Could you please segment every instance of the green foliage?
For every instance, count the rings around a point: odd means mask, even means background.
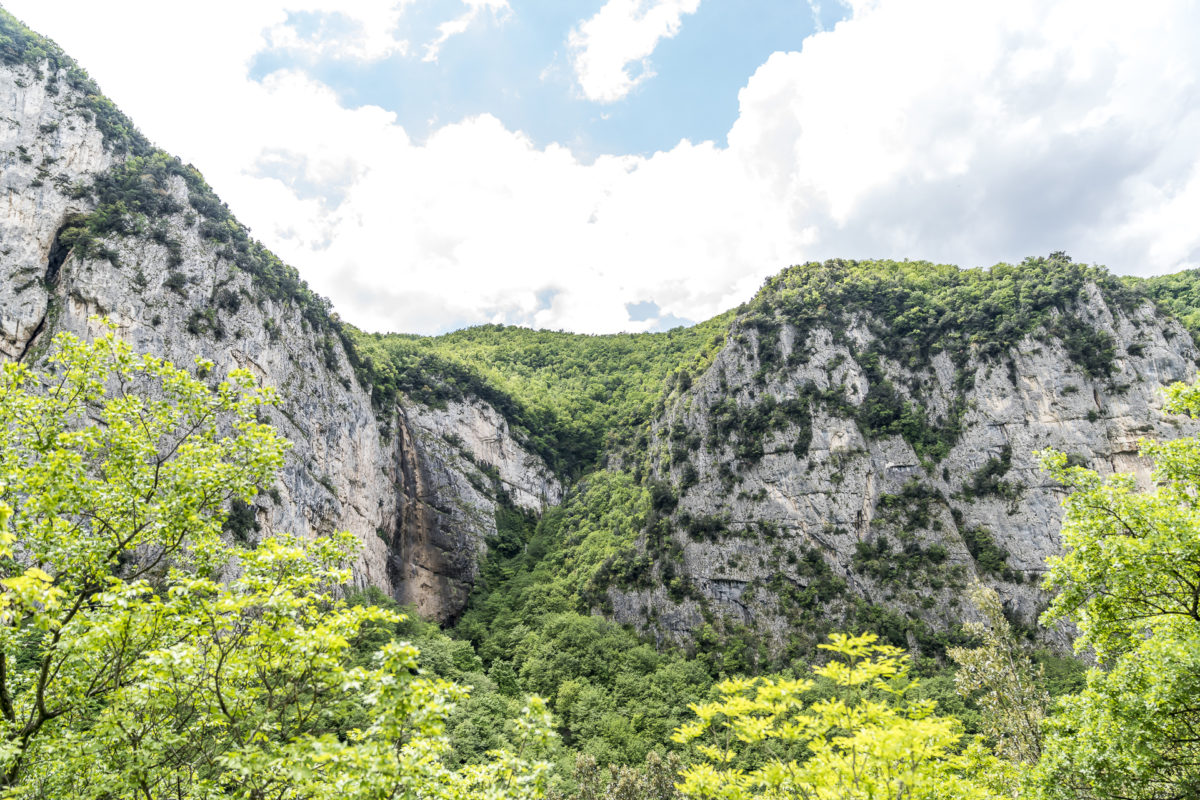
[[[1044,677],[1045,688],[1052,698],[1081,692],[1086,686],[1086,668],[1081,660],[1071,655],[1066,655],[1043,648],[1034,651],[1032,657],[1040,674]]]
[[[732,397],[723,398],[709,408],[710,427],[708,437],[708,445],[711,450],[730,437],[734,437],[734,454],[740,469],[757,463],[764,454],[764,439],[769,433],[783,430],[794,424],[798,429],[797,438],[791,449],[800,457],[806,456],[811,436],[812,418],[809,403],[814,399],[823,399],[812,385],[802,388],[801,397],[780,401],[769,394],[754,406],[740,407]]]
[[[665,760],[652,750],[641,769],[613,764],[608,765],[608,769],[602,769],[594,757],[587,755],[578,756],[575,766],[575,775],[578,782],[577,800],[678,800],[681,796],[675,786],[676,777],[681,768],[681,762],[675,754],[669,754]],[[551,799],[559,796],[551,794]]]
[[[344,533],[308,542],[276,535],[247,551],[222,539],[226,503],[246,503],[280,466],[286,443],[256,417],[274,395],[237,369],[214,389],[160,359],[136,355],[110,334],[89,345],[60,333],[44,373],[11,362],[0,369],[0,623],[0,783],[6,797],[144,798],[381,798],[420,786],[422,798],[540,798],[550,764],[531,760],[550,745],[549,714],[541,700],[531,698],[509,737],[518,750],[491,752],[484,761],[454,769],[446,763],[446,718],[467,693],[450,682],[418,675],[418,653],[412,646],[388,640],[365,665],[350,644],[370,626],[402,622],[395,613],[338,600],[358,540]]]
[[[861,430],[870,438],[880,438],[888,436],[900,436],[910,444],[919,457],[937,462],[945,458],[961,433],[960,418],[963,410],[962,399],[957,397],[948,420],[941,425],[931,425],[920,405],[907,401],[885,375],[877,353],[868,353],[861,358],[860,363],[869,380],[868,391],[861,404],[851,416],[855,417]]]
[[[868,575],[885,586],[913,588],[926,585],[940,590],[947,586],[961,586],[963,581],[962,566],[947,563],[948,553],[944,545],[939,542],[924,545],[917,535],[923,531],[941,531],[942,525],[936,514],[938,507],[945,508],[945,501],[940,492],[920,482],[919,478],[910,478],[897,494],[881,494],[876,504],[877,514],[872,522],[873,527],[891,531],[891,535],[880,532],[874,538],[857,541],[851,560],[852,568],[860,574]]]
[[[0,391],[0,781],[13,797],[380,797],[413,790],[429,798],[539,797],[547,786],[550,710],[576,765],[579,798],[675,798],[669,731],[681,746],[707,736],[679,789],[693,797],[989,797],[982,780],[1013,784],[928,698],[945,689],[910,681],[905,658],[870,635],[835,638],[826,648],[845,658],[813,669],[816,680],[770,677],[712,682],[726,674],[781,666],[753,631],[716,618],[677,567],[680,553],[666,522],[699,475],[689,458],[702,441],[697,431],[669,430],[669,453],[681,485],[621,472],[590,472],[610,458],[639,465],[666,400],[687,390],[731,335],[753,355],[757,388],[803,357],[782,352],[782,326],[830,328],[867,374],[867,396],[855,405],[840,387],[797,386],[792,399],[723,397],[710,408],[709,447],[730,444],[738,469],[761,460],[769,435],[795,430],[784,446],[803,459],[812,440],[814,408],[854,418],[867,437],[901,436],[931,469],[961,436],[971,360],[1005,365],[1016,383],[1011,351],[1027,337],[1058,341],[1073,363],[1092,380],[1113,377],[1117,344],[1079,313],[1090,281],[1117,307],[1130,309],[1146,294],[1177,315],[1200,342],[1200,271],[1122,282],[1060,254],[976,271],[920,262],[831,262],[794,267],[769,280],[750,305],[694,327],[659,334],[588,336],[489,325],[436,337],[367,335],[342,325],[294,271],[250,237],[195,169],[155,149],[61,50],[0,9],[0,63],[31,70],[51,93],[70,88],[76,113],[93,119],[120,163],[73,195],[95,199],[95,211],[66,221],[55,247],[120,266],[114,238],[139,235],[167,249],[166,289],[188,295],[181,243],[164,220],[194,226],[221,256],[252,277],[258,303],[293,303],[316,334],[326,366],[337,369],[340,343],[380,411],[402,394],[431,405],[477,396],[501,412],[519,440],[575,484],[564,505],[535,520],[501,502],[487,564],[454,638],[396,612],[384,598],[338,600],[353,542],[343,535],[308,543],[280,535],[243,550],[260,533],[251,500],[278,467],[285,444],[256,418],[271,396],[236,370],[214,391],[164,362],[133,354],[109,336],[90,346],[60,336],[47,373],[5,364]],[[984,600],[991,628],[938,634],[909,614],[844,597],[846,584],[814,549],[799,554],[767,584],[797,634],[825,630],[827,603],[844,604],[847,623],[935,655],[975,634],[981,647],[951,649],[968,702],[961,707],[1012,761],[1036,761],[1046,691],[1074,691],[1050,720],[1034,788],[1052,797],[1182,797],[1200,794],[1195,697],[1200,694],[1199,523],[1200,444],[1190,439],[1143,450],[1158,462],[1160,486],[1143,493],[1123,476],[1105,481],[1053,454],[1045,462],[1069,486],[1064,557],[1053,562],[1048,585],[1060,592],[1046,619],[1070,619],[1101,661],[1081,688],[1079,663],[1042,653],[1045,677],[1031,665],[993,597]],[[945,548],[919,545],[914,533],[936,528],[935,495],[916,483],[880,500],[880,518],[900,533],[859,543],[852,565],[887,586],[944,580]],[[690,656],[593,615],[611,611],[610,587],[650,589],[662,585],[675,602],[694,601],[706,618]],[[962,497],[1020,499],[1007,448],[966,480]],[[220,338],[244,297],[222,285],[187,322],[191,332]],[[960,371],[944,415],[931,416],[921,381],[940,352]],[[962,531],[981,572],[1019,581],[987,530]],[[679,514],[674,519],[694,540],[735,536],[729,517]],[[1200,411],[1200,388],[1172,390],[1175,410]],[[861,348],[850,330],[863,324],[874,338]],[[647,630],[662,633],[653,608],[642,608]],[[737,479],[730,463],[720,463],[727,490]],[[896,367],[918,376],[900,386]]]
[[[529,625],[537,625],[545,615],[585,612],[604,601],[606,583],[614,579],[619,559],[632,545],[650,513],[650,492],[624,473],[597,472],[579,484],[563,505],[549,510],[534,527],[509,515],[503,523],[504,544],[491,552],[478,581],[468,609],[458,624],[457,632],[476,642],[486,663],[509,657]]]
[[[884,585],[903,585],[913,589],[919,583],[929,582],[931,576],[936,576],[948,557],[944,546],[936,544],[926,548],[911,538],[896,551],[887,536],[882,535],[872,540],[864,540],[856,543],[855,552],[851,558],[852,567],[856,572],[870,576]]]
[[[967,499],[994,496],[1013,502],[1019,499],[1022,489],[1019,484],[1002,480],[1011,468],[1012,448],[1005,443],[998,457],[992,456],[977,470],[971,475],[970,480],[963,485],[962,494]]]
[[[878,519],[885,524],[899,527],[904,532],[911,533],[932,527],[934,520],[934,506],[945,502],[937,490],[921,483],[919,479],[914,477],[905,482],[898,494],[881,494],[876,506],[880,513]]]
[[[844,595],[847,581],[835,574],[818,548],[805,548],[802,554],[789,553],[787,558],[795,579],[781,571],[774,574],[766,583],[766,587],[771,593],[795,634],[807,632],[827,633],[829,622],[824,606]]]
[[[990,531],[986,527],[965,527],[959,530],[967,549],[975,560],[977,568],[985,574],[993,575],[1008,582],[1021,582],[1025,579],[1022,574],[1012,569],[1007,562],[1009,553],[995,542]]]
[[[894,646],[905,648],[915,643],[917,652],[936,661],[943,660],[948,648],[972,643],[972,638],[959,628],[940,630],[934,628],[913,611],[902,612],[891,606],[870,602],[860,597],[855,597],[843,627],[851,631],[875,633],[883,641]]]
[[[1036,763],[1042,752],[1041,725],[1050,703],[1043,669],[1035,664],[1015,634],[1004,614],[1000,598],[995,591],[977,584],[971,590],[971,599],[985,619],[985,623],[968,623],[967,630],[981,639],[981,646],[974,648],[951,648],[947,653],[959,666],[955,681],[961,694],[975,700],[984,712],[981,716],[983,731],[992,741],[995,753],[1011,762]]]
[[[1115,475],[1105,480],[1095,472],[1069,464],[1065,453],[1043,453],[1043,466],[1070,488],[1062,533],[1065,555],[1051,559],[1046,585],[1057,593],[1043,621],[1070,620],[1079,630],[1076,649],[1092,648],[1101,667],[1089,671],[1085,690],[1060,702],[1060,712],[1048,728],[1044,755],[1037,774],[1045,796],[1081,798],[1121,796],[1135,798],[1192,797],[1200,790],[1200,747],[1195,734],[1200,722],[1195,700],[1200,692],[1200,527],[1200,440],[1189,437],[1166,443],[1142,442],[1142,455],[1154,460],[1156,482],[1152,490],[1139,491],[1132,475]],[[1200,385],[1175,384],[1168,392],[1168,411],[1200,416]]]
[[[1109,378],[1114,368],[1115,344],[1111,336],[1077,317],[1071,316],[1061,316],[1048,328],[1061,342],[1069,357],[1085,374],[1094,379]]]
[[[677,328],[664,333],[591,336],[494,325],[479,326],[436,337],[351,333],[361,364],[360,375],[378,405],[386,408],[400,392],[432,406],[472,395],[486,401],[506,417],[517,436],[561,474],[574,479],[594,467],[605,450],[629,445],[648,428],[662,394],[691,381],[689,376],[704,369],[723,342],[730,312],[690,328]]]
[[[1097,282],[1109,301],[1125,307],[1137,302],[1137,295],[1103,269],[1076,264],[1059,252],[1047,258],[1029,258],[1018,265],[999,264],[989,269],[967,269],[924,262],[871,261],[859,262],[837,260],[793,267],[769,279],[750,307],[776,309],[803,330],[832,321],[848,324],[855,313],[868,312],[875,318],[867,323],[878,337],[874,350],[911,369],[922,370],[936,353],[945,351],[960,367],[972,350],[984,359],[1004,357],[1025,335],[1036,334],[1073,311],[1087,282]]]
[[[1196,343],[1200,343],[1200,269],[1192,269],[1173,274],[1143,278],[1129,276],[1122,279],[1127,285],[1153,299],[1162,310],[1176,317],[1191,334]]]
[[[329,301],[311,291],[295,269],[283,263],[259,242],[251,238],[249,230],[239,223],[195,168],[163,152],[154,150],[130,157],[97,177],[90,191],[98,205],[92,213],[70,219],[59,237],[59,245],[89,257],[98,255],[105,237],[146,233],[168,249],[171,268],[181,263],[181,243],[169,236],[166,227],[154,224],[185,210],[173,193],[172,182],[181,181],[186,187],[189,207],[200,216],[200,230],[218,248],[216,252],[250,275],[262,299],[294,304],[312,330],[325,333],[326,349],[333,347],[333,336],[346,340],[348,355],[355,357],[340,323],[333,317]],[[211,307],[190,322],[196,333],[222,332],[217,312],[235,313],[241,300],[225,286],[214,290]],[[181,294],[186,292],[186,277],[179,271],[169,271],[165,286]]]
[[[507,681],[511,692],[536,692],[552,699],[564,744],[605,764],[638,765],[665,743],[670,730],[681,722],[688,703],[700,699],[714,680],[707,664],[676,651],[660,652],[629,630],[587,612],[606,601],[605,588],[610,581],[638,582],[637,570],[650,568],[649,561],[627,556],[651,512],[650,490],[637,485],[628,474],[601,472],[587,477],[559,508],[549,509],[535,527],[505,525],[523,539],[520,546],[492,550],[466,612],[453,630],[455,635],[472,641],[490,677]]]
[[[257,520],[255,507],[239,498],[234,498],[231,503],[228,515],[222,526],[222,531],[232,537],[234,541],[244,544],[249,543],[254,535],[262,529]]]
[[[935,715],[932,701],[907,697],[917,683],[910,677],[907,659],[898,648],[876,644],[872,634],[854,637],[835,633],[824,647],[842,658],[813,668],[811,673],[833,685],[833,697],[814,696],[815,680],[778,677],[727,680],[718,685],[719,700],[690,706],[697,719],[678,728],[672,739],[691,746],[702,760],[682,771],[679,789],[685,797],[737,800],[744,798],[869,800],[889,798],[993,798],[984,773],[994,764],[975,741],[963,748],[961,725],[957,719]]]
[[[510,559],[518,555],[529,537],[529,533],[536,525],[536,518],[520,509],[500,502],[496,511],[496,536],[488,541],[490,551],[502,559]]]
[[[722,539],[733,534],[729,527],[729,518],[727,514],[719,515],[706,515],[696,516],[683,511],[678,518],[679,525],[686,531],[692,540],[718,542]]]
[[[64,80],[67,86],[83,96],[76,101],[76,111],[94,119],[103,136],[106,147],[117,154],[146,155],[152,150],[150,143],[135,127],[132,122],[104,97],[96,83],[52,41],[32,31],[4,9],[0,8],[0,63],[7,65],[24,65],[33,69],[41,80],[45,67],[49,93],[57,93],[59,80]]]

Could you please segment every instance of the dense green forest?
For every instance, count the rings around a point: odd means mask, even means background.
[[[777,339],[783,324],[791,325],[800,339],[817,325],[830,328],[844,343],[847,329],[861,318],[876,337],[858,359],[872,372],[871,394],[857,414],[864,429],[875,436],[904,435],[919,453],[940,461],[957,439],[962,405],[955,405],[946,416],[931,420],[901,397],[879,369],[881,355],[911,369],[926,368],[937,353],[947,351],[959,369],[959,389],[967,390],[973,377],[964,368],[968,357],[1001,360],[1025,335],[1059,339],[1070,358],[1090,377],[1109,377],[1116,354],[1111,337],[1073,314],[1086,284],[1096,283],[1116,307],[1132,308],[1146,295],[1100,268],[1077,264],[1062,253],[975,270],[916,261],[835,261],[797,265],[768,280],[750,303],[695,326],[661,333],[593,336],[492,325],[477,326],[436,337],[365,333],[346,326],[360,379],[384,408],[400,393],[424,403],[439,404],[469,395],[485,400],[507,417],[521,439],[565,477],[576,479],[596,466],[603,454],[620,454],[632,445],[645,446],[649,424],[672,392],[685,392],[731,336],[743,343],[753,330],[761,376],[783,367]],[[1169,292],[1147,293],[1157,301]],[[1171,296],[1182,296],[1183,284]]]
[[[1162,296],[1056,254],[987,270],[966,270],[917,262],[833,262],[797,266],[770,280],[749,304],[709,323],[683,355],[684,370],[616,345],[651,337],[587,337],[487,326],[436,338],[371,336],[355,339],[360,352],[392,345],[393,364],[405,358],[413,376],[460,368],[460,388],[484,384],[514,405],[513,420],[530,419],[530,409],[577,409],[598,422],[593,430],[622,425],[598,452],[635,444],[649,428],[644,409],[660,410],[676,391],[686,390],[716,349],[753,332],[760,365],[771,367],[780,327],[786,323],[803,330],[818,324],[843,332],[858,318],[883,326],[872,351],[918,370],[944,349],[960,368],[969,355],[998,362],[1025,336],[1056,339],[1084,374],[1103,380],[1111,374],[1118,344],[1077,315],[1061,313],[1076,307],[1087,284],[1098,284],[1112,305],[1132,312],[1147,295],[1162,303]],[[469,643],[486,692],[539,693],[549,698],[561,738],[560,771],[585,781],[591,762],[633,768],[687,754],[664,733],[687,721],[689,705],[711,699],[719,682],[733,675],[803,675],[816,652],[808,648],[772,652],[754,632],[713,619],[686,649],[643,638],[598,616],[610,581],[634,586],[650,577],[652,565],[633,542],[653,526],[673,490],[636,473],[611,469],[585,474],[598,461],[556,457],[555,465],[574,464],[568,475],[584,474],[563,505],[536,521],[508,508],[498,513],[498,534],[466,613],[449,632],[460,647]],[[981,643],[978,634],[964,629],[960,638],[930,638],[909,674],[920,679],[909,693],[959,720],[967,733],[1003,738],[989,722],[997,712],[982,688],[960,694],[959,669],[947,650],[967,651]],[[886,381],[879,380],[877,404],[858,424],[874,436],[903,435],[935,460],[952,446],[958,433],[953,420],[928,420],[887,393]],[[1072,697],[1084,688],[1084,666],[1072,658],[1033,648],[1023,638],[1008,645],[1031,660],[1028,677],[1044,698]],[[880,633],[893,644],[904,647],[914,621],[890,618],[887,608],[864,608],[852,620],[854,630]],[[605,386],[602,370],[587,367],[600,362],[640,390],[636,395],[619,386],[607,409],[577,392],[576,386]],[[464,708],[458,742],[476,741],[477,730],[497,730]],[[540,443],[541,452],[556,451],[552,440]],[[561,378],[567,388],[561,397],[553,394]],[[988,492],[986,475],[977,491]],[[1042,704],[1053,719],[1051,700]],[[613,356],[596,358],[602,347]],[[427,397],[435,403],[452,395]]]
[[[1189,270],[1177,273],[1146,278],[1128,277],[1124,279],[1131,288],[1153,299],[1166,312],[1176,317],[1192,334],[1193,338],[1200,342],[1200,270]]]

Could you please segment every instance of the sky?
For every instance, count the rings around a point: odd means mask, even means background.
[[[890,258],[985,266],[1060,250],[1123,274],[1159,274],[1200,264],[1200,2],[1147,0],[1136,5],[1098,0],[214,0],[196,4],[141,0],[0,0],[0,5],[65,48],[155,144],[195,165],[251,231],[332,302],[342,318],[368,330],[432,334],[487,322],[591,333],[658,330],[701,321],[749,299],[766,278],[791,264],[828,258]]]

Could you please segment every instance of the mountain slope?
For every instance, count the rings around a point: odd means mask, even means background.
[[[636,550],[651,555],[659,578],[651,587],[614,586],[607,595],[615,616],[670,636],[697,629],[714,614],[765,632],[777,645],[804,631],[820,636],[838,619],[900,626],[914,645],[918,632],[951,631],[973,612],[959,601],[965,584],[976,579],[997,587],[1015,619],[1032,626],[1046,599],[1036,587],[1047,557],[1058,552],[1059,495],[1037,466],[1036,451],[1053,446],[1103,473],[1129,470],[1149,479],[1136,447],[1139,436],[1172,437],[1193,426],[1161,414],[1163,384],[1194,378],[1197,351],[1183,327],[1101,269],[1080,267],[1057,255],[984,271],[908,262],[831,262],[794,267],[773,278],[732,326],[731,343],[689,389],[674,395],[655,427],[648,469],[663,481],[666,498]]]
[[[250,237],[194,169],[153,148],[60,50],[0,12],[0,188],[9,200],[0,211],[0,354],[9,359],[39,359],[57,331],[95,332],[103,315],[136,347],[187,365],[199,354],[215,360],[214,381],[230,368],[243,367],[279,390],[281,406],[271,419],[294,444],[276,486],[266,488],[254,507],[237,509],[229,533],[252,541],[268,531],[287,530],[313,535],[339,529],[353,530],[363,543],[363,555],[354,572],[357,584],[376,586],[434,618],[450,619],[460,612],[488,539],[495,535],[495,514],[499,497],[535,513],[560,496],[559,482],[541,460],[515,443],[506,420],[486,403],[465,396],[436,409],[397,398],[384,406],[372,405],[369,392],[355,380],[355,356],[327,302],[310,291],[296,273]]]
[[[707,365],[723,345],[732,311],[692,327],[650,334],[583,335],[491,325],[470,328],[435,337],[353,333],[355,346],[378,403],[398,393],[434,404],[469,393],[483,398],[502,411],[529,446],[565,477],[577,478],[594,468],[603,456],[638,446],[638,438],[647,431],[668,380]]]
[[[739,669],[810,653],[814,642],[832,628],[868,629],[936,656],[976,612],[964,600],[966,584],[977,579],[999,589],[1011,616],[1030,630],[1047,599],[1037,586],[1047,556],[1058,552],[1059,491],[1038,468],[1034,451],[1053,446],[1102,472],[1130,471],[1149,479],[1136,447],[1141,436],[1170,438],[1195,429],[1190,421],[1161,414],[1160,386],[1195,377],[1197,349],[1181,325],[1102,269],[1083,267],[1059,255],[979,271],[915,262],[831,262],[793,267],[771,280],[731,323],[727,344],[706,367],[673,376],[645,446],[575,487],[566,503],[525,534],[525,549],[494,554],[462,629],[486,652],[511,649],[510,632],[538,628],[539,610],[599,612],[656,638],[698,648]],[[1050,637],[1065,646],[1065,631]]]

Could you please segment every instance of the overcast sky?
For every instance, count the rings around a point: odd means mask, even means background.
[[[291,264],[350,321],[369,330],[434,333],[484,321],[591,332],[655,330],[709,317],[749,298],[765,277],[793,263],[830,257],[925,259],[978,267],[1058,250],[1121,273],[1152,274],[1200,264],[1200,4],[1189,0],[1118,3],[1101,0],[436,0],[208,0],[202,3],[120,0],[0,0],[2,6],[67,49],[156,144],[196,165],[254,234]]]

